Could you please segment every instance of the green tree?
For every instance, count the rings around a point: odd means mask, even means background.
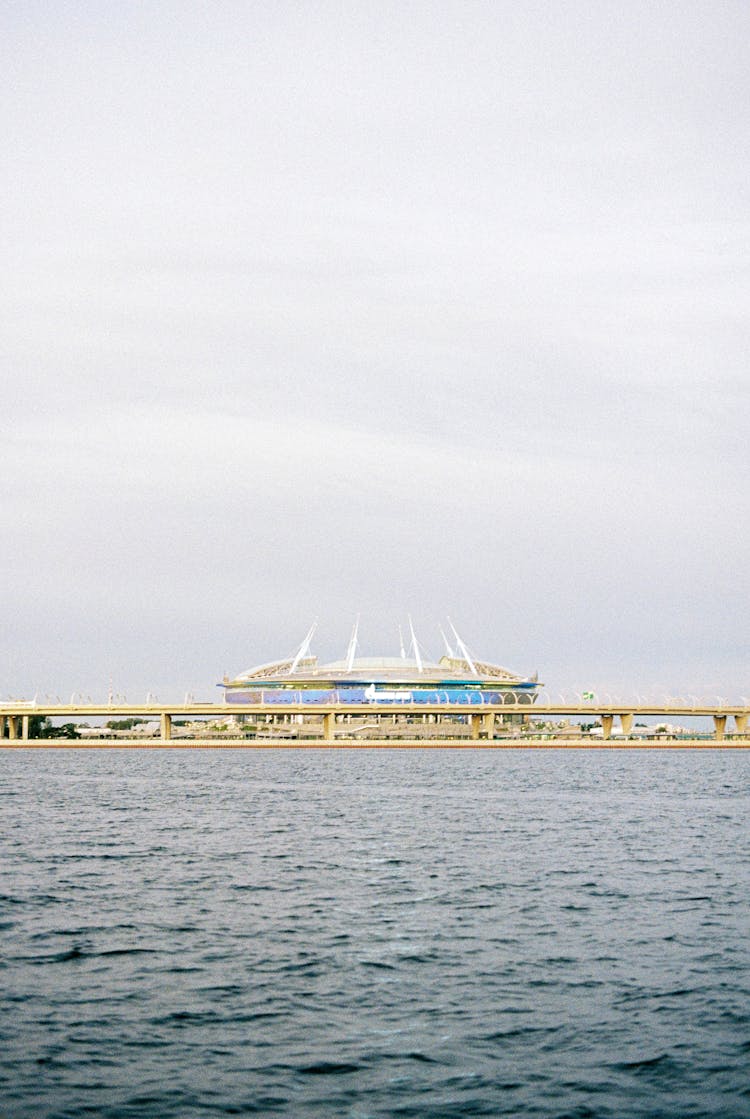
[[[52,738],[79,739],[81,736],[77,730],[75,724],[71,723],[65,723],[58,727],[50,726],[44,729],[40,737],[47,738]]]

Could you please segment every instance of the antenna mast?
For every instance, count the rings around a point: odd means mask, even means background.
[[[290,670],[290,673],[294,673],[296,670],[300,661],[307,655],[313,635],[317,626],[317,618],[311,626],[306,636],[294,656]]]
[[[442,625],[439,628],[447,653],[447,654],[451,659],[455,659],[455,653],[453,649],[449,643],[443,628]]]
[[[475,665],[466,647],[455,628],[449,617],[448,621],[455,637],[459,648],[464,658],[468,664],[472,672],[475,676],[479,675]]]
[[[411,633],[412,646],[417,664],[418,671],[421,675],[423,671],[423,665],[419,647],[414,630],[411,615],[408,617],[410,633]]]
[[[360,615],[357,615],[351,636],[347,652],[346,661],[346,670],[351,672],[355,656],[357,645],[358,626],[359,626]]]

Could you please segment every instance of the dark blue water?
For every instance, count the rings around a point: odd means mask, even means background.
[[[83,1117],[178,1119],[233,1115],[289,1115],[300,1119],[489,1116],[577,1117],[750,1116],[750,753],[742,751],[175,751],[0,751],[1,860],[0,1113],[4,1119]]]

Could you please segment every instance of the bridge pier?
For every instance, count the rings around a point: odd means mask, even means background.
[[[67,704],[37,704],[27,700],[0,702],[0,741],[12,745],[44,746],[48,744],[31,738],[38,718],[64,719],[130,717],[156,719],[162,745],[171,745],[176,721],[188,716],[225,722],[229,716],[243,718],[253,715],[260,725],[296,724],[299,719],[310,729],[299,730],[300,738],[326,745],[334,745],[338,730],[350,732],[365,719],[376,720],[380,729],[372,728],[373,741],[388,741],[388,723],[404,721],[401,729],[394,728],[393,737],[409,737],[408,722],[422,724],[412,737],[430,743],[428,727],[435,727],[434,738],[442,741],[452,739],[497,745],[501,726],[520,735],[524,724],[556,714],[568,716],[581,713],[581,709],[568,704],[541,707],[486,704],[461,705],[449,703],[424,705],[383,704],[375,709],[368,704],[331,703],[315,712],[314,707],[297,702],[279,710],[261,702],[240,705],[188,703],[183,707],[152,703],[143,705]],[[593,704],[585,708],[586,717],[599,720],[601,740],[609,747],[611,738],[630,737],[629,746],[633,745],[632,734],[640,731],[635,722],[645,716],[703,718],[704,731],[695,733],[696,741],[703,738],[713,718],[712,739],[717,745],[744,747],[750,746],[750,704],[666,705],[653,707],[629,702],[624,712],[619,699],[599,707]]]

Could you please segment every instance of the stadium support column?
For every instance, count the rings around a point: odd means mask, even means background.
[[[735,715],[736,732],[743,735],[747,733],[748,725],[748,713],[744,713]]]
[[[482,717],[482,729],[488,739],[494,739],[495,720],[495,716],[494,712],[485,712]]]
[[[171,715],[163,712],[160,717],[160,723],[161,739],[167,741],[171,739],[172,719]]]
[[[480,738],[480,734],[482,716],[477,714],[470,714],[470,720],[471,738],[475,740]]]
[[[25,714],[21,717],[21,721],[22,733],[21,735],[23,740],[28,740],[29,736],[29,716]]]
[[[632,731],[634,715],[631,713],[620,714],[621,725],[623,734],[630,735]]]
[[[603,739],[608,740],[611,736],[612,728],[614,716],[611,714],[602,714],[602,719]]]
[[[715,731],[715,739],[719,741],[723,740],[726,726],[727,716],[723,714],[717,714],[713,715]]]
[[[334,738],[335,712],[331,712],[324,713],[323,721],[324,738],[326,742],[332,742]]]
[[[14,740],[18,737],[18,723],[17,716],[13,715],[8,715],[9,739]]]

